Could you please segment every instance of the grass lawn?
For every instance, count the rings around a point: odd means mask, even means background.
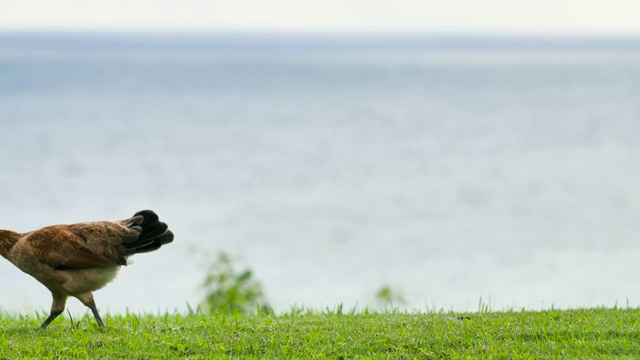
[[[59,318],[44,330],[37,328],[42,318],[0,315],[0,358],[123,358],[130,359],[186,357],[191,358],[223,358],[230,357],[253,358],[418,358],[422,359],[455,358],[640,358],[640,309],[612,309],[596,308],[569,310],[485,312],[468,314],[446,313],[369,313],[343,314],[339,312],[317,313],[295,311],[282,315],[180,315],[174,314],[105,316],[107,329],[98,328],[90,315],[71,321],[67,315]]]

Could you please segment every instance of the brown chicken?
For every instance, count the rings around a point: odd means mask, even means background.
[[[71,296],[77,298],[86,306],[90,308],[99,326],[104,326],[95,304],[92,292],[103,287],[115,278],[121,266],[127,264],[127,258],[132,255],[156,250],[162,246],[173,241],[173,234],[164,222],[160,222],[157,215],[152,210],[142,210],[127,220],[88,222],[69,225],[59,225],[51,226],[27,233],[19,233],[7,230],[0,230],[0,254],[24,272],[32,276],[51,291],[53,299],[50,314],[40,327],[45,328],[60,314],[64,311],[67,298]]]

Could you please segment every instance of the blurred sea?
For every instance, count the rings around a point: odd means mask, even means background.
[[[134,257],[135,265],[123,269],[119,280],[95,294],[99,308],[112,312],[183,310],[199,302],[204,260],[221,250],[234,255],[237,267],[251,266],[277,311],[296,307],[373,306],[375,292],[386,283],[404,294],[409,309],[477,310],[480,298],[493,309],[640,305],[640,137],[640,41],[632,39],[531,39],[476,37],[258,35],[2,33],[0,43],[0,227],[24,232],[50,224],[124,218],[143,208],[154,208],[176,233],[176,242],[158,252]],[[23,312],[50,308],[50,295],[44,287],[3,260],[0,264],[0,309]],[[86,311],[77,300],[68,301],[72,311]]]

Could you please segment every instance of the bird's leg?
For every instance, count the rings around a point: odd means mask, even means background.
[[[93,296],[91,292],[87,293],[85,293],[78,296],[77,297],[84,305],[90,308],[97,322],[99,327],[105,327],[104,323],[101,318],[98,312]]]
[[[97,322],[100,327],[105,327],[104,323],[101,318],[98,312],[94,301],[92,300],[90,305],[88,305],[90,308]]]
[[[50,314],[46,320],[40,325],[41,328],[45,328],[58,316],[64,311],[66,303],[67,296],[59,294],[52,293],[53,299]]]

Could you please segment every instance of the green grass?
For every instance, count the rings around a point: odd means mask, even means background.
[[[283,315],[187,315],[169,314],[157,316],[122,315],[105,317],[107,328],[99,329],[91,316],[71,321],[67,315],[58,319],[46,330],[37,329],[42,318],[0,315],[0,358],[120,358],[133,359],[186,357],[191,358],[391,358],[395,359],[408,358],[433,359],[442,358],[640,358],[640,309],[596,309],[487,312],[469,314],[441,313],[412,314],[406,313],[357,313],[343,314],[339,311],[320,313],[296,311]]]

